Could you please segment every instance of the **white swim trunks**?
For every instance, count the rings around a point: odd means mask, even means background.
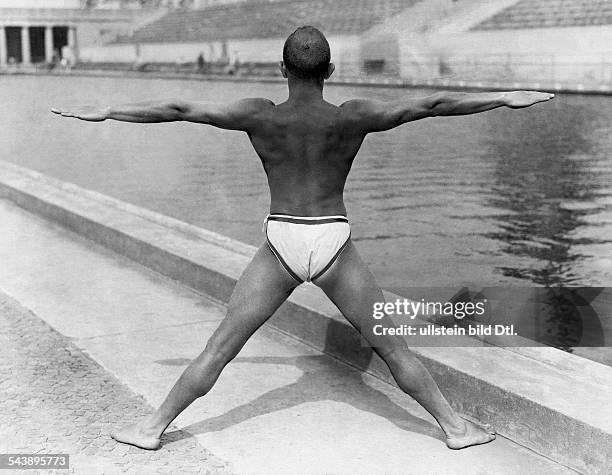
[[[279,261],[289,274],[299,282],[310,281],[322,276],[329,269],[349,243],[350,235],[350,227],[347,217],[342,215],[311,217],[305,217],[280,214],[270,214],[263,223],[268,245]]]

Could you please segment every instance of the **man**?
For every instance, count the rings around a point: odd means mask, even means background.
[[[176,100],[127,105],[102,109],[89,107],[73,110],[52,110],[62,116],[91,121],[110,119],[131,122],[189,121],[246,132],[265,169],[271,194],[270,213],[265,222],[266,240],[240,278],[229,301],[227,315],[209,340],[204,350],[186,369],[159,408],[140,422],[115,431],[110,435],[118,441],[149,449],[159,448],[162,431],[194,400],[207,394],[226,365],[236,356],[248,339],[275,311],[303,281],[311,281],[320,287],[384,360],[400,388],[413,397],[433,415],[445,433],[448,447],[456,449],[492,441],[496,433],[461,418],[449,405],[429,373],[399,337],[375,336],[371,330],[373,304],[383,301],[383,294],[350,239],[350,230],[343,199],[344,185],[354,159],[367,134],[391,129],[405,123],[429,117],[471,114],[502,107],[520,108],[551,99],[553,94],[535,92],[465,93],[441,92],[422,98],[387,103],[367,100],[350,100],[338,107],[323,100],[323,83],[334,71],[328,43],[323,34],[313,27],[301,27],[286,40],[280,65],[283,76],[288,79],[289,95],[287,101],[277,105],[266,99],[246,99],[230,104],[192,103]]]

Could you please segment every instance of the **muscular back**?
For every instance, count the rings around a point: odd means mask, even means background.
[[[310,216],[340,214],[346,213],[343,201],[343,193],[345,182],[353,161],[366,135],[356,125],[352,112],[321,100],[314,103],[286,102],[276,106],[270,103],[260,108],[247,130],[252,144],[262,162],[267,175],[271,194],[271,212]]]
[[[128,122],[148,123],[186,121],[212,125],[220,128],[247,132],[267,174],[271,195],[271,212],[309,216],[344,214],[343,191],[348,172],[366,134],[391,129],[404,123],[429,117],[473,114],[501,107],[521,108],[552,99],[554,94],[531,91],[518,91],[483,93],[440,92],[421,98],[408,98],[390,103],[360,99],[348,101],[338,107],[324,101],[322,97],[323,84],[293,80],[294,90],[293,95],[289,79],[289,99],[278,106],[266,99],[245,99],[227,104],[218,104],[177,100],[157,101],[102,108],[89,106],[69,110],[53,108],[52,112],[67,117],[96,122],[110,119]]]

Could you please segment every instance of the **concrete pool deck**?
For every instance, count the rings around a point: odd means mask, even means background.
[[[114,473],[125,469],[146,470],[149,465],[165,473],[158,461],[168,458],[174,465],[165,467],[166,472],[189,470],[246,473],[435,473],[481,473],[567,474],[574,472],[502,437],[488,445],[457,452],[447,449],[432,417],[396,388],[266,326],[252,338],[235,361],[230,364],[211,393],[188,408],[171,427],[157,456],[151,459],[148,451],[125,450],[119,458],[108,435],[104,411],[95,422],[105,430],[90,436],[99,443],[82,454],[59,435],[46,442],[44,452],[57,452],[58,445],[72,456],[72,468],[78,473]],[[225,307],[102,247],[27,212],[8,201],[0,200],[2,231],[0,238],[0,294],[6,293],[64,337],[151,406],[157,406],[192,357],[197,355],[223,316]],[[64,424],[66,433],[87,432],[77,413],[75,422]],[[81,373],[70,375],[76,391],[88,386]],[[71,402],[75,410],[80,404],[91,409],[93,396],[85,396]],[[24,451],[33,450],[36,443],[25,436],[18,442]],[[187,439],[196,440],[201,449],[192,444],[177,454],[176,448]],[[122,419],[142,417],[128,406]],[[46,352],[38,365],[56,365]],[[119,404],[115,388],[107,404]],[[50,432],[59,423],[46,417]],[[121,466],[116,464],[120,459],[140,462]],[[201,466],[193,468],[198,452],[202,458]],[[10,453],[10,438],[1,442]],[[189,457],[189,466],[183,464],[180,457]],[[40,423],[32,420],[30,431]],[[107,383],[97,390],[110,390]]]
[[[610,471],[612,452],[612,413],[607,403],[612,385],[611,368],[547,348],[527,348],[517,349],[464,347],[460,348],[415,348],[459,410],[473,417],[493,424],[503,435],[552,459],[586,473],[604,473]],[[0,194],[23,207],[104,245],[221,302],[226,302],[230,291],[253,251],[251,247],[194,227],[4,162],[0,162]],[[270,326],[300,340],[316,350],[323,351],[383,381],[390,381],[383,364],[366,349],[360,347],[358,337],[339,316],[336,309],[313,286],[303,286],[272,320]]]

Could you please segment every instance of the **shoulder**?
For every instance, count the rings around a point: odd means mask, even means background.
[[[231,114],[237,119],[249,127],[252,127],[263,120],[267,120],[275,108],[275,104],[271,100],[263,98],[245,98],[237,101],[230,106]]]
[[[346,121],[353,127],[361,131],[366,133],[376,128],[376,124],[382,119],[389,108],[389,104],[381,101],[364,99],[353,99],[343,103],[339,106],[344,115]]]
[[[393,105],[390,103],[377,100],[361,99],[353,99],[348,101],[347,101],[340,105],[340,109],[345,113],[346,117],[350,120],[363,122],[363,121],[367,122],[371,120],[375,120],[388,112]]]
[[[246,98],[240,100],[236,102],[236,107],[240,108],[245,112],[257,113],[258,112],[270,110],[276,106],[271,100],[264,98]]]
[[[244,98],[226,106],[226,114],[232,123],[232,127],[241,130],[251,130],[259,127],[264,123],[269,120],[270,114],[274,109],[275,105],[271,100],[263,98]]]
[[[342,110],[348,113],[353,113],[360,114],[370,112],[380,108],[384,102],[365,99],[352,99],[343,103],[339,106]]]

